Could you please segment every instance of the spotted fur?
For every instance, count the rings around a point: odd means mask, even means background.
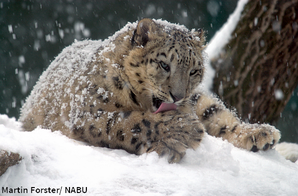
[[[32,130],[38,126],[61,132],[71,138],[87,142],[95,146],[123,149],[130,153],[139,154],[155,151],[161,156],[167,154],[170,162],[179,162],[188,148],[195,149],[199,146],[205,132],[211,135],[224,138],[238,147],[254,151],[270,149],[279,140],[280,134],[275,128],[268,125],[252,125],[243,123],[217,99],[206,95],[200,91],[195,93],[195,89],[201,83],[204,73],[203,57],[204,41],[204,34],[202,30],[190,31],[183,27],[175,25],[166,25],[162,22],[149,19],[142,19],[136,26],[128,25],[126,30],[119,33],[105,42],[105,45],[97,45],[93,53],[88,53],[83,56],[85,50],[94,43],[90,41],[75,44],[61,53],[42,76],[23,107],[20,119],[25,130]],[[163,102],[177,104],[177,110],[154,113]],[[91,55],[92,59],[84,64],[83,60]]]

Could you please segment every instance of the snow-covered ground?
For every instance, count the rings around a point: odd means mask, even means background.
[[[52,194],[30,193],[33,186],[37,191],[46,188],[62,189],[61,195],[78,195],[76,193],[64,193],[69,187],[74,188],[81,187],[88,192],[79,194],[80,195],[125,195],[129,196],[136,195],[218,195],[282,195],[293,196],[298,194],[298,163],[293,163],[284,159],[274,150],[263,152],[254,153],[236,148],[225,141],[206,135],[200,146],[196,151],[190,149],[180,164],[168,164],[166,158],[159,158],[156,153],[147,154],[140,156],[133,155],[121,150],[114,150],[90,146],[70,139],[57,132],[38,128],[31,132],[21,132],[19,123],[5,115],[0,115],[0,149],[7,150],[19,153],[24,158],[19,164],[9,168],[4,175],[0,177],[0,195],[19,195],[15,194],[3,193],[3,188],[20,188],[24,193],[27,188],[29,193],[20,195],[50,195]]]

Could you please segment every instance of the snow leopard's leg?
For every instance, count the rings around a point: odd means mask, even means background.
[[[198,98],[198,104],[197,102],[196,112],[200,120],[204,124],[207,133],[213,136],[220,137],[227,140],[235,146],[249,150],[255,152],[259,150],[266,150],[271,148],[279,141],[280,137],[280,133],[275,127],[265,124],[250,124],[241,122],[235,113],[226,108],[221,101],[213,97],[202,94]]]

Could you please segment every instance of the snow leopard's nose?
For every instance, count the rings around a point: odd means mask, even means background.
[[[170,92],[169,92],[171,96],[171,98],[175,101],[173,102],[177,102],[183,98],[185,96],[179,95],[174,95]]]
[[[171,97],[175,103],[176,102],[177,102],[185,97],[186,95],[188,85],[188,81],[185,70],[178,68],[180,69],[176,69],[176,71],[171,75],[170,86],[169,90]]]

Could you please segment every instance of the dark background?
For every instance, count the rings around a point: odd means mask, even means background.
[[[77,0],[54,1],[48,0],[23,1],[17,0],[6,1],[0,0],[0,114],[6,114],[10,117],[19,117],[19,112],[21,107],[29,93],[43,71],[47,68],[50,63],[61,51],[66,46],[70,45],[75,39],[79,40],[88,39],[104,39],[112,35],[121,28],[128,22],[134,22],[142,18],[146,17],[158,19],[161,18],[170,22],[182,24],[189,28],[203,28],[207,33],[207,41],[209,41],[217,30],[225,23],[228,17],[236,8],[237,0],[222,1],[218,0],[192,0],[184,1],[174,0],[168,1],[158,0],[135,0],[127,1],[113,0],[99,1]],[[298,90],[296,89],[276,126],[282,131],[282,140],[292,142],[298,143]]]

